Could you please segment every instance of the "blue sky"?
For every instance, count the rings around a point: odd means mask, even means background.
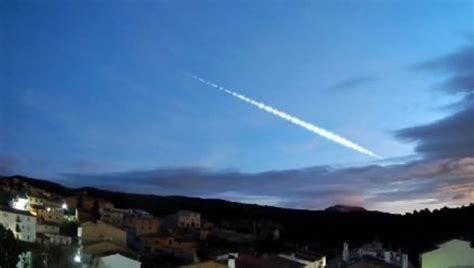
[[[449,72],[428,72],[414,66],[452,53],[472,44],[474,6],[471,1],[146,1],[89,1],[29,2],[5,1],[1,4],[0,51],[0,166],[5,174],[21,174],[53,179],[75,185],[84,184],[72,175],[111,174],[155,170],[197,167],[220,173],[229,171],[250,174],[299,169],[316,166],[345,167],[379,164],[368,157],[326,140],[191,79],[184,74],[192,73],[256,99],[341,135],[387,158],[411,156],[420,159],[432,159],[416,148],[418,144],[396,136],[397,131],[432,122],[451,116],[453,110],[445,107],[463,99],[463,94],[448,94],[433,87],[451,76]],[[177,193],[204,196],[219,196],[245,202],[249,194],[224,189],[211,193],[180,192],[171,190],[165,194]],[[319,208],[327,203],[311,205],[293,200],[283,203],[279,200],[271,204],[295,207]],[[396,211],[409,210],[413,205],[408,205]],[[105,187],[114,188],[114,183],[106,182]],[[269,194],[275,201],[282,196]],[[412,164],[411,160],[404,160],[401,164]],[[470,158],[474,153],[460,156]]]

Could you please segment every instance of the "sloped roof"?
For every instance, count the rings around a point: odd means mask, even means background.
[[[448,239],[450,240],[445,240],[435,245],[438,247],[442,247],[446,245],[454,242],[457,241],[468,243],[471,245],[471,241],[462,239]]]
[[[126,257],[120,254],[116,253],[116,254],[111,255],[98,258],[98,263],[101,265],[98,267],[112,267],[134,268],[138,268],[142,267],[140,262]]]

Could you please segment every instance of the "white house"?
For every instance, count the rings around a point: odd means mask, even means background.
[[[470,268],[474,268],[474,248],[471,247],[471,242],[457,239],[453,239],[448,241],[441,244],[437,245],[437,249],[420,254],[422,268],[438,268],[455,267]]]
[[[16,210],[11,208],[6,207],[2,207],[0,210],[0,224],[1,224],[12,231],[16,239],[29,242],[34,242],[36,239],[36,218],[29,213],[25,211]]]
[[[131,259],[119,254],[115,254],[111,255],[97,258],[94,262],[94,263],[93,267],[98,268],[113,268],[117,267],[126,268],[140,268],[141,266],[141,262]]]
[[[25,211],[29,210],[29,206],[28,199],[25,194],[17,194],[15,197],[14,196],[10,202],[11,207],[15,209]]]

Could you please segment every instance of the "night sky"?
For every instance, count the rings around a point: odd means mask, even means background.
[[[474,1],[245,1],[1,1],[0,7],[0,175],[19,174],[52,180],[70,186],[93,186],[120,191],[205,197],[294,208],[320,209],[338,203],[398,213],[419,209],[457,206],[474,202]],[[188,74],[195,75],[250,97],[342,136],[383,157],[377,160],[316,135],[193,79]]]

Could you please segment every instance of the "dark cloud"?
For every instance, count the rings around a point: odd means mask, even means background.
[[[336,91],[350,89],[355,88],[362,85],[376,81],[377,79],[373,77],[365,76],[359,76],[361,77],[356,77],[349,79],[341,81],[328,88],[330,90],[334,90]]]
[[[111,189],[127,189],[127,191],[168,195],[182,195],[229,199],[234,201],[263,203],[287,207],[320,209],[338,203],[357,205],[375,206],[382,202],[399,202],[424,196],[430,196],[434,203],[457,202],[466,201],[462,198],[452,199],[457,195],[461,194],[465,191],[473,191],[470,187],[454,190],[442,190],[445,186],[456,180],[456,185],[462,185],[474,179],[474,158],[459,159],[425,160],[415,161],[405,164],[385,166],[373,165],[362,167],[339,169],[333,169],[327,166],[320,166],[308,168],[257,173],[245,173],[234,171],[219,171],[197,168],[157,169],[152,170],[118,173],[84,174],[64,174],[65,182],[104,187]]]
[[[422,154],[427,158],[462,157],[474,157],[474,108],[467,108],[438,121],[425,125],[400,130],[395,133],[397,137],[405,140],[417,142],[416,151]]]
[[[439,85],[439,88],[446,91],[451,92],[457,93],[458,92],[463,93],[470,94],[474,92],[474,69],[472,73],[470,73],[462,74],[454,76],[447,80],[443,82]]]
[[[461,74],[466,73],[471,73],[474,69],[474,46],[470,45],[462,48],[453,53],[430,60],[415,65],[415,68],[420,70],[433,71],[445,73]]]
[[[441,72],[448,77],[434,88],[442,88],[446,93],[461,93],[465,96],[460,102],[453,106],[459,110],[440,120],[424,125],[400,130],[395,132],[395,136],[404,140],[416,142],[416,151],[420,153],[426,158],[465,157],[474,157],[474,151],[474,50],[474,46],[469,46],[460,49],[454,53],[421,63],[416,66],[417,69],[433,72]]]
[[[4,175],[9,176],[13,175],[36,176],[46,179],[51,178],[53,173],[55,175],[57,170],[66,168],[66,169],[76,173],[95,172],[99,172],[102,170],[110,170],[111,166],[102,162],[91,160],[79,159],[71,161],[62,160],[62,159],[57,160],[17,155],[15,156],[0,153],[0,175]]]
[[[436,89],[440,89],[451,94],[460,93],[464,94],[465,97],[462,103],[469,107],[473,107],[472,104],[473,104],[472,100],[474,92],[474,44],[460,49],[453,53],[427,61],[420,63],[415,66],[416,69],[438,74],[446,75],[448,77],[435,86]]]
[[[465,193],[460,193],[462,194],[456,194],[455,197],[454,195],[452,199],[454,200],[458,200],[463,199],[467,196],[466,195]]]

